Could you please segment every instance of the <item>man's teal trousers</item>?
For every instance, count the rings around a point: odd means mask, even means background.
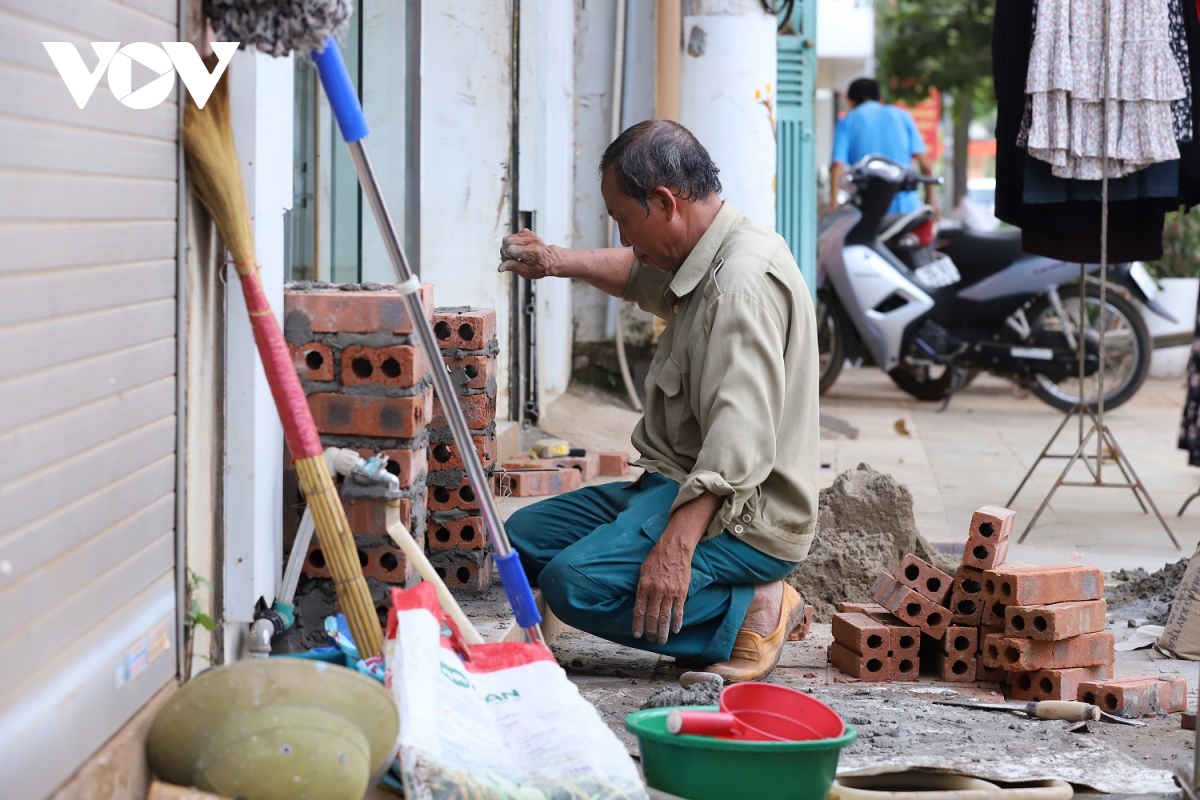
[[[646,473],[638,481],[601,484],[549,499],[514,512],[505,526],[532,585],[540,588],[549,607],[564,623],[617,643],[671,656],[687,664],[707,665],[727,660],[757,584],[782,579],[797,565],[768,556],[726,532],[701,542],[694,553],[682,630],[669,636],[665,646],[632,636],[633,607],[641,565],[665,528],[680,485],[658,474]]]

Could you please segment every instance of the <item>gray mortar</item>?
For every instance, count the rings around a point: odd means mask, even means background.
[[[1121,570],[1107,574],[1105,594],[1110,617],[1136,621],[1144,621],[1149,624],[1161,625],[1165,624],[1172,604],[1187,568],[1188,560],[1183,559],[1165,566],[1151,575],[1143,569]]]
[[[427,487],[439,486],[443,488],[452,489],[458,488],[466,477],[465,470],[457,469],[451,469],[447,470],[439,470],[428,472],[426,481]]]
[[[332,579],[312,577],[301,575],[294,599],[295,625],[273,641],[272,650],[274,654],[301,652],[331,644],[324,630],[324,619],[338,612],[336,589]],[[381,624],[385,624],[387,611],[391,606],[391,590],[396,587],[368,577],[366,581]]]
[[[428,444],[428,436],[426,430],[422,429],[415,437],[408,439],[402,439],[378,437],[369,437],[349,435],[322,434],[320,438],[326,447],[335,447],[359,449],[390,450],[415,450]]]
[[[342,395],[400,398],[421,395],[432,385],[432,377],[426,376],[411,387],[399,387],[382,384],[356,384],[348,386],[343,386],[340,380],[321,382],[313,381],[301,378],[301,383],[306,395],[321,392],[336,393]]]
[[[696,684],[686,688],[678,686],[672,686],[664,688],[647,699],[640,707],[641,709],[658,708],[663,708],[675,706],[705,706],[718,705],[723,686],[709,682]]]
[[[356,283],[341,283],[335,284],[317,280],[285,283],[284,288],[285,292],[310,292],[336,290],[347,292],[395,290],[395,284],[383,284],[372,282]]]
[[[832,486],[819,492],[818,533],[807,557],[787,579],[814,608],[816,622],[829,622],[839,602],[871,602],[870,589],[880,572],[893,572],[905,555],[911,553],[952,575],[956,566],[933,548],[918,532],[912,510],[912,496],[908,489],[890,476],[861,463],[857,468],[840,474]]]
[[[428,434],[430,443],[454,443],[453,433],[449,427],[443,428],[428,428]],[[486,427],[479,429],[474,429],[469,432],[473,435],[483,435],[494,434],[496,431],[496,423],[492,422]]]

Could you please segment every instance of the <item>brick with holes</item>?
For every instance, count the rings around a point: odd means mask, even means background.
[[[341,501],[346,513],[350,530],[357,535],[387,535],[386,522],[386,512],[387,500],[380,498],[351,498],[342,497]],[[407,521],[412,517],[411,502],[408,498],[400,498],[400,520]]]
[[[495,340],[497,327],[496,314],[495,309],[463,307],[459,308],[438,308],[433,315],[433,327],[436,338],[442,350],[482,351]]]
[[[1053,700],[1076,700],[1082,683],[1089,681],[1102,680],[1111,677],[1112,665],[1094,665],[1086,667],[1041,670],[1033,672],[1014,672],[1011,681],[1011,698],[1018,700],[1032,701]]]
[[[889,654],[889,666],[894,680],[916,680],[919,674],[920,665],[919,652],[922,636],[919,628],[907,625],[889,613],[880,617],[886,621],[893,634],[892,648]]]
[[[983,609],[983,596],[982,571],[971,567],[960,566],[956,571],[953,581],[949,607],[951,611],[953,625],[980,625]]]
[[[343,386],[374,385],[401,388],[411,388],[423,379],[427,373],[426,363],[420,348],[414,345],[395,345],[383,347],[369,347],[354,345],[343,349],[341,355],[341,381]]]
[[[1046,605],[1017,606],[1011,605],[1005,609],[1006,635],[1048,640],[1060,640],[1087,633],[1105,630],[1106,624],[1106,600],[1068,602]]]
[[[600,476],[622,477],[629,473],[632,456],[627,452],[608,452],[602,451],[597,453],[599,460]]]
[[[430,520],[427,527],[426,543],[429,550],[477,550],[486,548],[488,541],[482,518],[477,516],[442,521]]]
[[[496,401],[494,396],[484,393],[464,395],[458,397],[458,404],[463,413],[466,420],[468,429],[475,431],[484,429],[491,425],[496,419]],[[433,415],[430,425],[434,428],[443,428],[448,427],[440,399],[435,397],[433,403]]]
[[[975,627],[955,625],[951,624],[947,629],[946,633],[938,643],[938,649],[944,653],[960,657],[973,658],[979,649],[979,629]]]
[[[493,476],[493,491],[496,496],[531,497],[555,495],[578,490],[582,485],[581,472],[573,469],[555,469],[551,470],[534,470],[499,473]]]
[[[1103,595],[1104,581],[1102,572],[1097,567],[1069,565],[1041,566],[1009,563],[984,572],[984,600],[1019,606],[1040,605],[1101,599]]]
[[[406,583],[412,575],[413,570],[407,559],[399,548],[392,545],[366,545],[356,542],[359,561],[365,577],[374,578],[386,583],[400,585]],[[313,541],[310,546],[303,570],[304,574],[314,578],[332,578],[319,542]]]
[[[1107,712],[1129,718],[1187,711],[1187,683],[1185,678],[1170,678],[1154,675],[1137,675],[1122,678],[1099,681],[1089,681],[1081,683],[1078,690],[1078,699],[1097,706]]]
[[[890,613],[884,607],[874,603],[860,603],[843,601],[838,603],[837,608],[838,612],[853,613],[864,613],[868,614],[875,613]]]
[[[983,585],[980,624],[1001,629],[1006,627],[1006,609],[1011,600],[1011,595],[1000,591],[996,588],[1007,585],[997,580],[998,570],[1014,571],[1043,569],[1035,565],[1022,562],[1006,562],[995,570],[984,570],[982,575]]]
[[[496,357],[492,355],[471,355],[458,358],[445,357],[444,362],[451,375],[452,382],[458,391],[484,389],[494,393],[496,387],[494,383],[496,372]]]
[[[480,594],[487,591],[491,585],[492,562],[489,554],[480,565],[468,557],[455,557],[438,559],[432,562],[435,570],[451,591],[469,594]]]
[[[426,395],[395,397],[369,396],[319,392],[307,397],[318,432],[323,434],[346,435],[401,439],[412,439],[425,429],[428,419],[428,399]]]
[[[893,679],[886,656],[882,658],[875,655],[861,655],[854,652],[835,641],[829,645],[829,658],[833,665],[842,672],[852,677],[865,681],[885,681]]]
[[[815,608],[811,605],[806,605],[800,622],[787,636],[787,641],[801,641],[806,639],[811,630],[811,626],[815,615]]]
[[[376,289],[354,286],[355,292],[336,287],[318,288],[304,290],[290,287],[284,293],[285,333],[289,341],[315,333],[344,333],[367,334],[386,332],[397,334],[411,334],[413,330],[403,297],[389,285],[385,284]],[[422,284],[420,294],[426,318],[433,319],[433,284]]]
[[[885,664],[893,648],[893,630],[887,625],[859,613],[834,613],[831,624],[833,640],[859,656],[875,657]]]
[[[310,342],[299,346],[289,345],[295,367],[300,378],[304,380],[319,382],[328,382],[335,380],[334,369],[334,360],[331,348],[324,344],[316,342]]]
[[[947,682],[968,683],[975,683],[978,666],[977,657],[974,653],[946,653],[939,650],[933,653],[932,662],[932,668],[935,675],[940,679]]]
[[[464,470],[465,466],[459,455],[457,443],[448,441],[431,441],[428,447],[429,455],[427,465],[430,472],[449,470]],[[496,441],[494,430],[489,432],[473,433],[472,438],[475,447],[476,453],[485,469],[495,465]]]
[[[1012,672],[1077,667],[1114,663],[1114,634],[1107,632],[1095,632],[1057,641],[1045,641],[999,635],[985,636],[984,657],[987,665]]]
[[[941,639],[950,623],[950,610],[936,604],[886,573],[881,573],[874,584],[871,594],[873,599],[903,621],[919,628],[925,633],[936,639]]]
[[[913,589],[936,604],[947,607],[953,582],[952,578],[941,570],[912,554],[908,554],[901,561],[895,576],[897,580]]]
[[[441,486],[430,486],[427,492],[427,510],[432,513],[445,512],[477,512],[479,508],[479,501],[468,479],[464,477],[458,487],[452,488]]]
[[[1015,512],[1009,509],[990,505],[979,508],[972,516],[970,531],[962,559],[962,565],[982,569],[990,569],[1004,562],[1009,548],[1009,538],[1015,523]]]

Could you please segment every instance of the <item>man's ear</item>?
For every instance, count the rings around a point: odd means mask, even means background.
[[[648,200],[651,207],[664,213],[668,221],[674,219],[678,212],[678,199],[674,193],[667,187],[663,186],[657,186],[651,193]]]

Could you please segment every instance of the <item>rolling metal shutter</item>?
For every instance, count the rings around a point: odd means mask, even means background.
[[[0,563],[0,771],[5,799],[40,798],[53,791],[176,674],[177,224],[179,211],[178,84],[172,97],[156,108],[136,111],[119,104],[103,79],[83,111],[77,108],[41,42],[73,42],[90,69],[97,61],[89,42],[178,41],[178,0],[0,0]],[[135,66],[135,88],[153,74]]]
[[[815,91],[817,70],[816,37],[816,0],[797,0],[791,18],[795,33],[779,35],[777,49],[777,230],[786,240],[810,289],[815,291],[816,275],[816,228],[817,216],[815,140]]]

